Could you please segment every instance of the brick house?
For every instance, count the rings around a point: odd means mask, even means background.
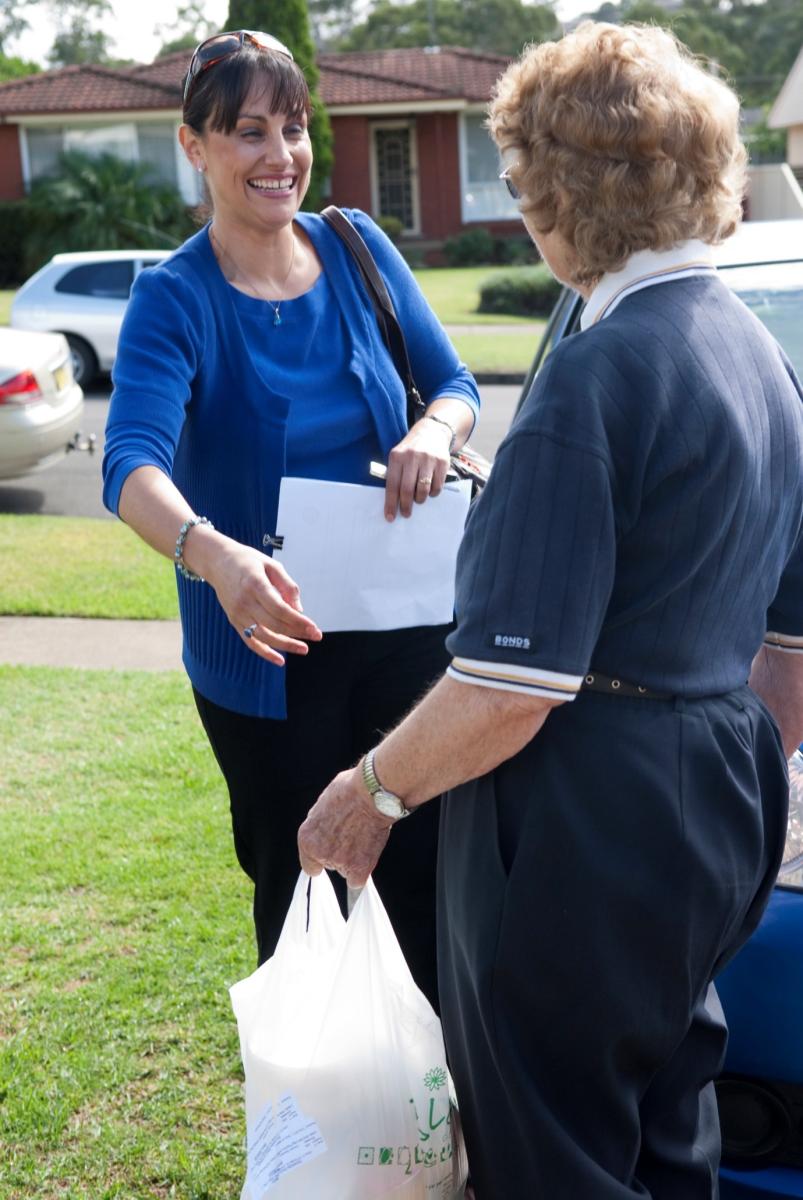
[[[329,187],[332,202],[364,209],[375,216],[392,215],[401,219],[405,238],[428,247],[464,230],[483,226],[500,235],[521,231],[517,209],[498,180],[498,155],[483,126],[484,112],[494,82],[506,65],[504,57],[456,48],[426,48],[320,55],[320,91],[331,118],[336,159]],[[199,200],[199,182],[177,145],[176,132],[180,122],[181,84],[188,61],[188,52],[177,52],[151,64],[120,68],[91,65],[68,67],[0,85],[0,199],[21,198],[32,181],[51,172],[63,149],[78,149],[90,153],[111,152],[129,160],[148,162],[159,178],[177,187],[188,204]]]

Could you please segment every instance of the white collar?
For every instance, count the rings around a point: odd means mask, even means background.
[[[681,278],[715,271],[712,246],[698,240],[688,240],[670,249],[661,251],[645,250],[634,253],[619,271],[606,273],[595,287],[581,316],[581,328],[584,330],[609,315],[624,297],[643,288]]]

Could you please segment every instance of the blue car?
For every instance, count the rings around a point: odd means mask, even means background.
[[[720,1175],[722,1200],[771,1200],[778,1197],[803,1197],[803,910],[803,756],[798,752],[790,762],[790,813],[785,859],[772,898],[757,931],[716,982],[730,1030],[726,1069],[717,1084],[723,1140],[723,1163]]]
[[[717,1083],[723,1148],[720,1187],[720,1200],[774,1200],[803,1196],[803,756],[798,752],[790,763],[790,818],[784,862],[771,901],[755,934],[716,981],[730,1033],[725,1068]],[[772,222],[748,222],[715,253],[721,277],[763,321],[783,347],[799,376],[803,379],[803,219]],[[564,287],[551,315],[521,395],[526,397],[533,378],[554,345],[578,330],[583,301],[576,292]]]

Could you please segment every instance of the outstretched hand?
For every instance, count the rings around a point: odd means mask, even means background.
[[[277,665],[284,665],[283,653],[308,654],[308,641],[321,641],[322,633],[315,623],[303,613],[299,587],[280,563],[254,549],[229,540],[228,545],[218,556],[213,569],[207,576],[230,622],[254,653]]]

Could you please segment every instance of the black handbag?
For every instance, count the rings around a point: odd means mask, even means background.
[[[383,278],[368,247],[358,231],[341,210],[334,206],[330,206],[322,211],[321,216],[340,238],[354,259],[373,308],[381,333],[405,388],[408,428],[425,415],[426,406],[415,384],[404,334]],[[469,479],[472,485],[472,499],[483,488],[489,476],[491,464],[482,454],[466,444],[451,456],[451,469],[447,478]]]

